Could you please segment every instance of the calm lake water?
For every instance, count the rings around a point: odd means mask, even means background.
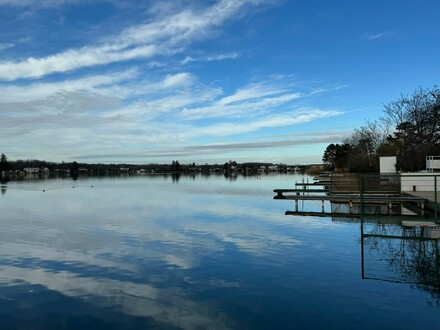
[[[290,188],[305,177],[289,175],[228,179],[222,176],[196,177],[147,176],[108,178],[93,178],[12,182],[2,185],[0,200],[0,329],[326,329],[440,329],[440,260],[437,240],[412,240],[408,236],[429,237],[430,233],[417,230],[407,231],[397,225],[370,220],[362,226],[362,231],[376,236],[361,237],[361,224],[359,220],[285,216],[284,211],[293,209],[293,202],[273,200],[274,188]],[[320,211],[320,203],[306,202],[305,209]]]

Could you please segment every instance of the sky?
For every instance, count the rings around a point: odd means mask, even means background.
[[[384,105],[412,92],[419,87],[429,88],[439,84],[440,76],[440,1],[379,0],[216,0],[131,1],[119,0],[0,0],[0,149],[10,160],[33,159],[95,163],[170,163],[173,159],[183,163],[223,163],[229,160],[297,164],[320,163],[327,144],[341,142],[357,128],[383,116]]]

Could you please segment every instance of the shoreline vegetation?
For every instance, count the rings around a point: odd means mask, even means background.
[[[396,156],[396,171],[403,172],[417,172],[425,169],[427,156],[440,156],[440,89],[437,85],[429,89],[420,87],[410,95],[401,95],[399,99],[384,105],[383,116],[374,121],[367,120],[365,125],[355,129],[351,136],[342,142],[328,145],[324,152],[322,160],[327,164],[330,170],[337,169],[347,172],[358,173],[379,173],[380,156]]]
[[[272,173],[303,173],[312,175],[322,172],[326,168],[325,164],[316,164],[306,165],[296,164],[292,165],[254,162],[238,163],[235,161],[230,161],[223,164],[207,164],[199,165],[194,163],[184,164],[180,164],[179,161],[174,161],[170,164],[129,164],[125,163],[105,164],[97,164],[70,162],[51,162],[39,160],[26,160],[8,161],[6,156],[2,153],[0,164],[1,175],[2,179],[18,177],[23,177],[31,175],[60,176],[66,177],[91,176],[116,175],[127,174],[131,175],[140,174],[194,174],[199,173],[207,175],[212,174],[239,174],[251,176]]]

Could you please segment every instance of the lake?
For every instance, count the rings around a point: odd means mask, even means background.
[[[414,229],[407,230],[386,219],[370,219],[364,223],[357,219],[287,216],[283,212],[293,208],[293,202],[273,200],[273,188],[293,188],[295,181],[312,180],[306,176],[280,174],[259,177],[189,176],[167,176],[157,175],[120,177],[10,181],[1,185],[0,206],[0,329],[318,329],[440,329],[440,262],[438,242],[429,231]],[[308,210],[321,211],[321,204],[307,201],[303,207]]]

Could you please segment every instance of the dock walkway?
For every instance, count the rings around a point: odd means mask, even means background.
[[[331,203],[342,203],[349,204],[350,215],[354,204],[375,205],[386,205],[388,208],[388,214],[391,215],[392,205],[415,204],[420,211],[420,215],[423,216],[428,199],[423,197],[404,195],[398,195],[391,193],[375,192],[364,195],[356,194],[330,194],[328,189],[274,189],[275,194],[274,199],[287,200],[295,200],[295,212],[288,212],[289,214],[298,213],[299,201],[314,200],[321,201],[322,205],[322,213],[325,213],[325,202],[328,201]],[[310,186],[315,184],[306,184]]]

